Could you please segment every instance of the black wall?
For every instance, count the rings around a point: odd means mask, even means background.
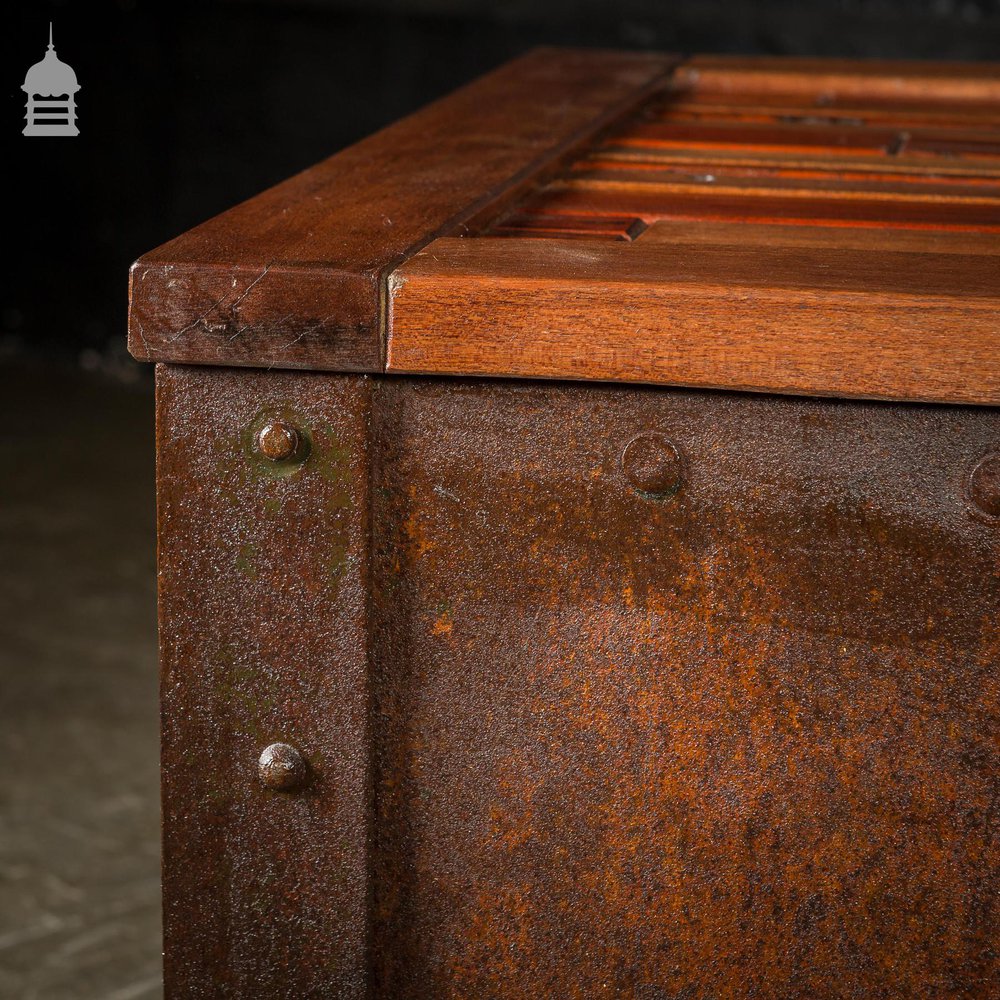
[[[689,51],[1000,60],[1000,0],[678,0],[582,0],[445,0],[153,3],[125,0],[118,3],[23,3],[3,11],[4,115],[0,122],[6,243],[0,288],[0,356],[27,352],[55,359],[122,352],[128,264],[140,253],[338,149],[504,60],[540,43]],[[80,137],[70,139],[23,137],[23,73],[44,55],[50,18],[59,56],[77,71]]]

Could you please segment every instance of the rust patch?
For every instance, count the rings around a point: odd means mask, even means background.
[[[158,472],[163,748],[165,986],[168,997],[366,997],[368,985],[370,796],[367,639],[368,563],[367,451],[368,383],[363,377],[159,367],[158,372]],[[263,421],[286,419],[310,442],[307,460],[275,463],[258,454],[254,439]],[[272,744],[292,744],[309,763],[288,787],[271,764],[259,776],[261,751]]]
[[[997,957],[998,827],[998,534],[964,506],[964,471],[1000,432],[996,411],[832,402],[675,391],[493,382],[386,380],[376,391],[374,493],[378,734],[375,987],[378,995],[398,997],[982,997],[1000,991]],[[619,459],[629,440],[663,434],[688,458],[684,486],[669,504],[651,503],[620,474]]]
[[[175,996],[668,998],[990,996],[998,994],[1000,658],[1000,540],[996,520],[970,504],[970,471],[997,447],[1000,413],[987,409],[836,402],[629,387],[165,369],[159,371],[165,870],[168,993]],[[658,435],[683,457],[683,486],[664,504],[630,482],[620,462],[629,441]],[[313,446],[294,474],[273,475],[252,452],[255,421],[291,417]],[[271,743],[289,743],[309,762],[309,781],[286,795],[260,784],[257,757]]]

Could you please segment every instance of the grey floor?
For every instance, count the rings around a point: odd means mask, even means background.
[[[161,996],[155,623],[152,389],[146,384],[125,386],[101,375],[0,365],[0,883],[0,997],[15,1000],[131,1000]]]

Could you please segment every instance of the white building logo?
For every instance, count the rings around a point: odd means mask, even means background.
[[[43,59],[28,69],[22,89],[27,95],[26,119],[27,123],[23,135],[73,136],[80,135],[76,123],[75,95],[80,89],[74,70],[57,57],[52,40],[52,26],[50,21],[49,43],[47,51]]]

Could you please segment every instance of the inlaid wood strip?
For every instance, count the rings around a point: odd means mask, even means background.
[[[640,239],[631,245],[600,241],[439,239],[392,275],[389,372],[468,374],[620,381],[835,396],[1000,405],[1000,330],[996,256],[822,246],[689,244]]]

